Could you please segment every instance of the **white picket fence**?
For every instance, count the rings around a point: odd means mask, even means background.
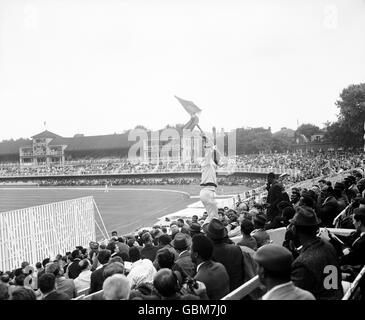
[[[38,261],[41,261],[47,257],[53,258],[59,253],[64,253],[73,249],[79,245],[87,247],[90,241],[96,239],[96,233],[95,226],[99,227],[95,219],[95,209],[97,210],[93,197],[86,197],[27,208],[0,213],[0,270],[11,270],[20,266],[22,261],[27,261],[33,265]]]

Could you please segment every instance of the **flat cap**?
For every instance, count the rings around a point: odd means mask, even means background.
[[[261,247],[255,252],[254,256],[254,260],[259,264],[269,271],[281,272],[282,271],[290,271],[293,260],[293,257],[290,251],[284,247],[272,244],[268,244]]]
[[[320,225],[321,221],[317,216],[315,212],[312,208],[305,206],[297,206],[295,210],[295,214],[293,218],[294,219],[289,220],[289,222],[295,225],[300,226],[316,226]]]

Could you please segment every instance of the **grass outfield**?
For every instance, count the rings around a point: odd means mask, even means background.
[[[109,188],[109,192],[104,192],[104,188],[74,187],[63,188],[61,187],[52,187],[48,188],[40,187],[0,187],[0,212],[8,211],[23,208],[87,196],[93,196],[102,216],[108,232],[115,230],[120,234],[125,234],[133,231],[142,226],[150,226],[154,224],[159,217],[183,209],[188,205],[199,200],[196,198],[190,198],[189,195],[194,196],[199,195],[200,187],[196,185],[177,185],[149,186],[145,185],[143,186],[135,186],[115,187]],[[241,193],[249,188],[242,186],[223,186],[218,189],[217,195]],[[179,192],[169,192],[170,189]],[[149,189],[148,191],[140,189]]]

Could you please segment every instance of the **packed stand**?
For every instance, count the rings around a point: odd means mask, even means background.
[[[216,300],[222,298],[257,275],[262,284],[243,299],[252,300],[340,300],[344,295],[345,287],[354,280],[365,263],[365,182],[364,171],[357,169],[336,184],[326,179],[319,179],[311,186],[301,189],[294,187],[286,191],[287,176],[276,177],[273,173],[267,176],[266,201],[257,202],[251,197],[249,201],[239,200],[233,209],[226,207],[218,209],[219,219],[213,219],[203,231],[202,226],[208,213],[188,219],[171,220],[169,227],[154,226],[151,230],[142,230],[136,234],[120,236],[114,231],[111,239],[104,243],[91,242],[88,248],[78,247],[71,252],[38,262],[34,267],[24,261],[17,270],[2,272],[0,278],[0,300],[73,300],[82,292],[93,295],[92,300]],[[321,227],[341,227],[355,230],[347,236],[337,236],[328,231],[324,234],[318,233]],[[269,229],[285,228],[285,238],[282,244],[272,244]],[[335,269],[332,285],[327,285],[328,266]],[[360,284],[360,299],[365,299],[364,280]]]
[[[149,230],[141,230],[137,233],[120,236],[114,231],[110,240],[102,243],[90,242],[89,248],[77,247],[71,252],[44,259],[33,267],[24,261],[18,269],[1,273],[0,290],[0,300],[73,300],[81,293],[92,295],[91,300],[219,300],[258,274],[261,285],[244,298],[248,300],[340,300],[344,294],[343,281],[352,282],[365,262],[365,177],[358,171],[341,182],[334,183],[321,179],[310,189],[291,188],[290,195],[285,191],[284,182],[269,173],[267,184],[267,199],[265,203],[238,201],[235,208],[219,208],[219,219],[213,219],[203,231],[202,226],[208,214],[171,221],[169,227],[154,226]],[[346,238],[327,233],[328,238],[318,235],[319,227],[332,227],[341,212],[340,227],[355,228],[355,232]],[[286,227],[285,239],[282,245],[272,244],[268,230],[280,227]],[[325,286],[325,267],[329,265],[338,270],[336,281],[337,286]],[[361,287],[361,299],[365,298],[362,283]]]
[[[223,165],[219,170],[231,172],[238,171],[255,172],[259,169],[269,169],[274,170],[280,168],[284,170],[288,169],[297,171],[292,178],[293,182],[314,178],[327,173],[334,172],[338,173],[353,168],[363,166],[364,156],[362,152],[316,152],[274,153],[243,155],[222,158]],[[159,173],[190,172],[200,172],[200,168],[199,161],[188,163],[145,163],[136,161],[132,161],[126,159],[114,159],[66,161],[64,165],[54,165],[38,167],[20,167],[19,165],[7,166],[0,166],[0,177],[28,176],[89,175],[101,175]]]

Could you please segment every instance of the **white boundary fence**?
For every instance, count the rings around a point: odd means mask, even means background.
[[[19,267],[22,261],[27,261],[33,265],[38,261],[41,261],[47,257],[54,258],[59,253],[63,253],[71,250],[79,245],[87,247],[89,242],[96,239],[96,234],[95,225],[103,232],[96,221],[95,214],[96,205],[92,196],[81,198],[48,204],[0,213],[0,270],[6,271]]]

